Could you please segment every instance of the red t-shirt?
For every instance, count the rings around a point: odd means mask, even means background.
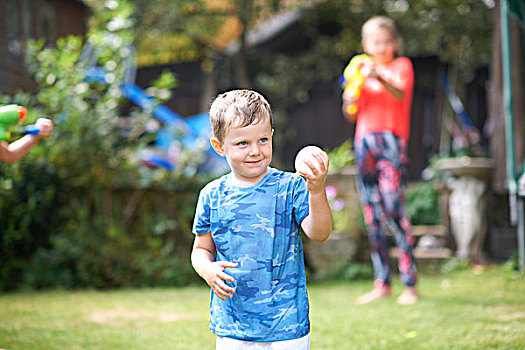
[[[414,74],[411,62],[407,57],[400,57],[385,65],[377,65],[376,70],[378,75],[395,87],[404,91],[404,97],[400,100],[396,99],[376,78],[365,78],[361,93],[357,102],[357,107],[356,138],[372,132],[390,132],[408,141],[410,133],[410,117],[412,101],[414,81]]]

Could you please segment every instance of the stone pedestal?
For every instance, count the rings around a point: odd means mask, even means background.
[[[492,159],[486,158],[478,158],[462,157],[460,158],[451,158],[441,159],[437,164],[438,168],[452,175],[450,179],[446,181],[446,185],[451,191],[448,202],[451,230],[457,245],[456,254],[459,259],[472,259],[476,260],[482,258],[482,249],[487,230],[487,194],[488,183],[493,165]]]
[[[353,260],[357,249],[357,240],[351,235],[347,233],[333,232],[327,241],[321,243],[306,239],[304,248],[310,270],[311,276],[316,279],[321,280],[331,275],[340,271],[344,265]]]
[[[361,207],[355,184],[355,178],[358,170],[354,167],[349,167],[336,174],[329,174],[326,181],[327,194],[331,207],[334,221],[333,230],[328,240],[322,243],[315,242],[307,238],[304,240],[304,246],[307,263],[310,268],[311,276],[316,279],[323,279],[327,277],[331,274],[336,273],[346,264],[355,259],[360,237],[360,228],[359,223],[361,212]]]

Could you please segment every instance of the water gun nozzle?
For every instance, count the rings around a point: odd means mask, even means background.
[[[21,106],[17,106],[17,110],[19,115],[19,124],[22,124],[23,121],[27,115],[27,109],[25,107]]]

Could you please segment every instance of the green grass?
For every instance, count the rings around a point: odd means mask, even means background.
[[[395,304],[395,297],[367,305],[355,305],[352,300],[371,289],[372,281],[318,283],[309,286],[312,329],[311,349],[426,349],[525,349],[525,281],[498,266],[481,270],[469,269],[444,275],[421,274],[419,286],[422,298],[416,305],[402,306]],[[208,310],[209,290],[204,286],[175,289],[159,289],[100,291],[59,291],[32,293],[0,294],[0,348],[16,350],[65,349],[72,350],[111,349],[194,349],[199,350],[214,349],[215,337],[208,331]],[[402,288],[396,280],[393,291],[397,296]]]

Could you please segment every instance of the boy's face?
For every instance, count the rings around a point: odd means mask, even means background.
[[[243,127],[230,127],[226,133],[222,143],[216,138],[211,139],[212,146],[219,155],[226,157],[228,163],[232,171],[234,178],[242,185],[248,186],[256,184],[269,172],[269,168],[272,158],[272,142],[273,130],[271,127],[269,117],[263,120]]]
[[[379,27],[374,29],[369,30],[367,34],[362,43],[363,48],[365,52],[373,57],[374,61],[378,64],[385,64],[391,62],[394,58],[395,53],[398,48],[399,42],[394,38],[393,38],[391,33],[388,29]]]

